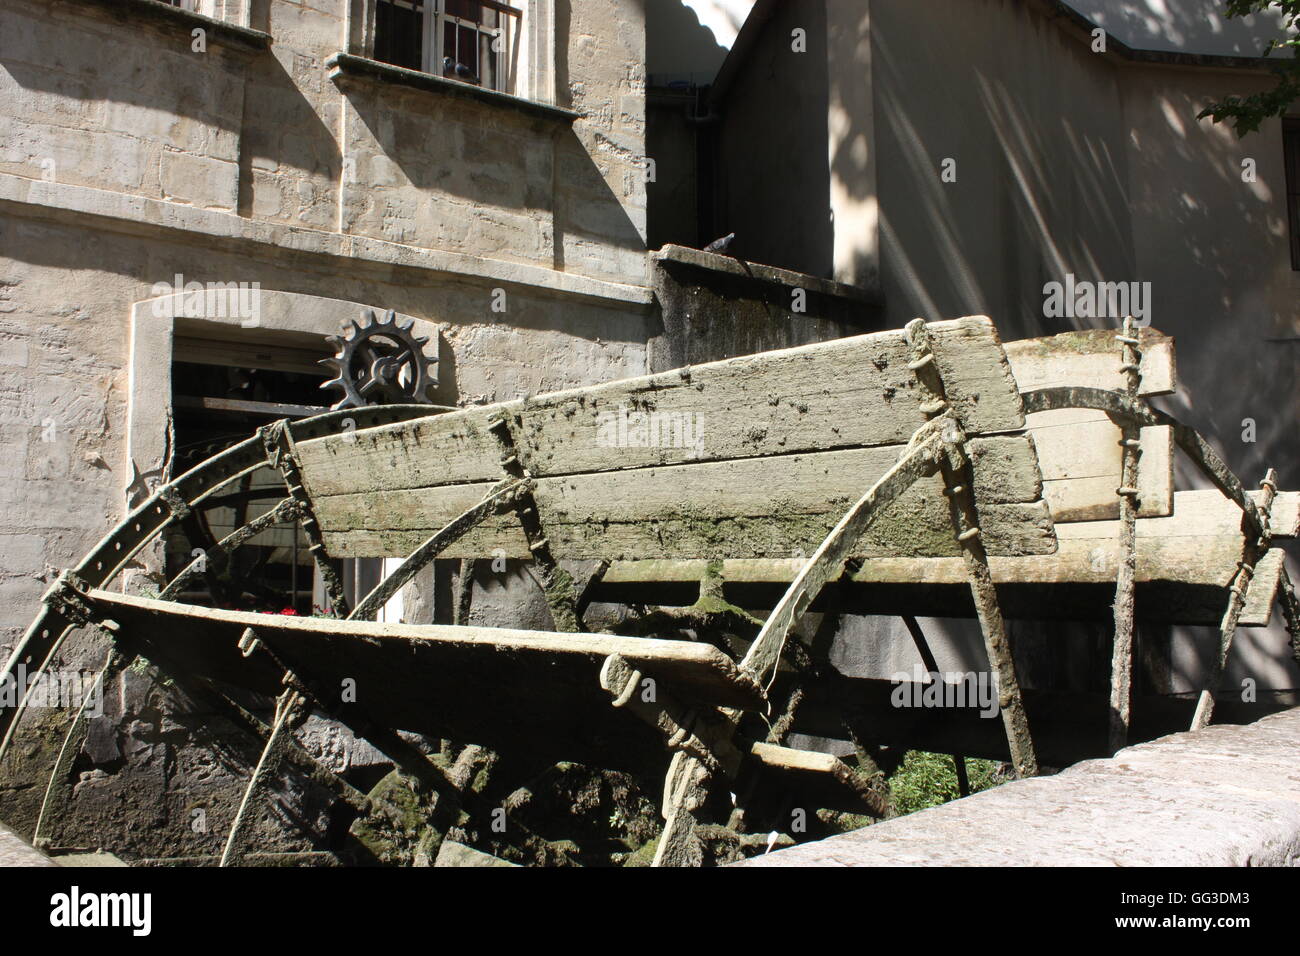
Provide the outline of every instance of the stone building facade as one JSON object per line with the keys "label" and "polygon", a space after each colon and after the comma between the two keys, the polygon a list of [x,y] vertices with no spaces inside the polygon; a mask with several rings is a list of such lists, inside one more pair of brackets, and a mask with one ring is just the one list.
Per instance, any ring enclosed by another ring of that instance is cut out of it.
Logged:
{"label": "stone building facade", "polygon": [[[516,0],[511,4],[426,0],[3,0],[0,4],[0,480],[0,651],[14,644],[59,568],[71,566],[141,497],[229,439],[281,414],[302,415],[339,397],[318,392],[328,336],[390,309],[429,339],[438,383],[429,397],[444,405],[486,402],[645,373],[682,353],[681,329],[658,309],[646,243],[645,5],[627,0]],[[131,669],[112,686],[57,800],[59,823],[42,834],[56,845],[82,847],[103,840],[137,858],[192,856],[217,852],[254,752],[193,701],[180,700],[147,669]],[[0,769],[7,821],[30,833],[66,720],[66,711],[37,708]],[[543,624],[545,609],[523,570],[481,581],[475,620]],[[737,340],[710,343],[715,355],[843,334],[854,326],[842,316],[793,328],[763,305]],[[323,602],[301,543],[269,532],[262,538],[304,613]],[[264,820],[266,846],[302,847],[301,824],[318,835],[331,826],[321,802],[305,791],[296,803],[299,820]],[[338,771],[375,756],[336,726],[321,724],[312,737]],[[402,617],[422,621],[448,610],[431,575],[406,592]],[[172,556],[158,548],[125,574],[126,587],[155,592]],[[104,648],[75,640],[63,650],[63,667],[93,669]],[[751,293],[728,287],[728,309]]]}
{"label": "stone building facade", "polygon": [[[379,63],[374,50],[386,42],[374,0],[205,0],[175,6],[149,0],[83,3],[6,0],[0,7],[0,463],[6,517],[0,537],[0,643],[11,646],[58,567],[71,566],[151,483],[176,471],[178,434],[171,399],[190,383],[173,380],[173,368],[221,365],[304,371],[330,351],[323,338],[370,309],[408,315],[437,346],[437,401],[446,404],[500,399],[645,371],[651,295],[644,239],[643,25],[638,3],[529,0],[516,4],[501,89]],[[216,764],[184,758],[186,730],[151,713],[147,679],[128,673],[110,706],[128,727],[84,766],[87,785],[116,788],[101,801],[132,808],[109,821],[123,832],[188,817],[229,774]],[[176,824],[137,844],[144,855],[191,853],[213,846],[208,836]],[[137,570],[145,585],[161,558],[155,553]],[[20,796],[15,823],[30,823],[31,803]],[[74,819],[63,842],[89,840]],[[252,291],[246,300],[225,298],[226,286]]]}
{"label": "stone building facade", "polygon": [[[1215,100],[1271,89],[1277,82],[1260,52],[1283,32],[1271,17],[1228,21],[1218,0],[1138,5],[1110,0],[756,0],[714,79],[683,109],[671,90],[652,88],[650,140],[663,153],[697,151],[696,159],[664,170],[667,182],[682,196],[703,197],[699,239],[734,232],[737,256],[880,291],[883,327],[901,327],[911,319],[983,314],[993,317],[1005,341],[1117,325],[1123,316],[1048,308],[1048,284],[1119,282],[1147,294],[1139,319],[1176,338],[1180,387],[1167,408],[1208,437],[1252,488],[1274,466],[1284,488],[1300,484],[1295,422],[1300,400],[1297,345],[1300,322],[1300,103],[1245,138],[1196,114]],[[1300,680],[1280,624],[1239,634],[1230,665],[1232,680],[1255,677],[1263,688],[1296,688]],[[1194,633],[1150,634],[1159,650],[1160,690],[1196,690],[1209,662],[1209,644]],[[901,626],[880,622],[890,636],[860,634],[850,641],[878,674],[908,670],[916,653]],[[1058,676],[1068,655],[1057,628],[1041,634],[1022,628],[1017,646]],[[979,658],[978,640],[958,626],[933,621],[932,630],[953,633],[948,659],[958,671]],[[650,205],[653,241],[689,241],[697,222],[675,220]],[[1102,629],[1079,641],[1105,673],[1109,635]],[[1082,659],[1063,670],[1094,681],[1097,669]],[[1183,488],[1199,480],[1188,468],[1178,475]]]}
{"label": "stone building facade", "polygon": [[[707,95],[647,89],[649,19],[669,7],[689,27],[679,0],[175,0],[0,0],[0,653],[12,646],[58,569],[72,565],[148,490],[233,434],[334,400],[317,390],[328,336],[373,310],[410,318],[437,358],[434,400],[447,406],[494,401],[928,318],[987,312],[1009,339],[1063,330],[1042,318],[1041,287],[1055,277],[1153,281],[1156,327],[1178,336],[1186,418],[1226,444],[1255,418],[1259,442],[1226,450],[1247,479],[1268,462],[1295,488],[1297,273],[1290,263],[1283,124],[1243,143],[1193,118],[1210,95],[1263,88],[1259,66],[1201,55],[1163,62],[1117,40],[1103,55],[1089,51],[1091,21],[1052,1],[760,0]],[[66,783],[56,844],[89,848],[113,833],[134,858],[200,856],[217,851],[256,750],[143,669],[126,671],[112,688]],[[5,821],[30,833],[66,716],[37,712],[0,772]],[[475,621],[545,626],[545,604],[520,568],[475,582]],[[848,653],[844,663],[886,673],[912,666],[912,643],[889,623],[848,621],[841,645],[877,649],[869,662]],[[292,815],[262,821],[265,846],[295,850],[331,829],[327,799],[299,789]],[[1240,635],[1238,660],[1277,687],[1296,687],[1295,670],[1278,667],[1280,633]],[[311,738],[336,770],[364,769],[374,754],[335,726],[319,721]],[[402,616],[423,621],[445,612],[450,586],[446,568],[406,594]],[[696,246],[733,229],[745,268],[661,243]],[[1019,651],[1068,670],[1055,636],[1024,630]],[[310,562],[276,538],[277,566],[307,569],[293,591],[311,606]],[[155,588],[169,556],[160,550],[144,555],[127,586]],[[64,651],[68,666],[92,665],[103,648],[77,643]],[[978,643],[955,631],[945,653],[962,662]],[[789,314],[790,286],[809,291],[809,313]],[[1199,665],[1185,643],[1181,667],[1192,681]],[[940,178],[946,158],[956,159],[956,182]],[[1256,160],[1256,180],[1240,179],[1244,159]],[[794,28],[805,32],[803,53],[789,45]]]}

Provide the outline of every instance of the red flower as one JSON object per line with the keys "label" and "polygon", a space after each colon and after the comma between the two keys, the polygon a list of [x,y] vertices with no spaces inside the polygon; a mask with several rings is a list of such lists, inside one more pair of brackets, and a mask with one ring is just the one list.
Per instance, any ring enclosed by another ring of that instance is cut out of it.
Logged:
{"label": "red flower", "polygon": [[295,608],[287,607],[278,612],[282,615],[293,616],[299,616],[299,612],[297,612]]}

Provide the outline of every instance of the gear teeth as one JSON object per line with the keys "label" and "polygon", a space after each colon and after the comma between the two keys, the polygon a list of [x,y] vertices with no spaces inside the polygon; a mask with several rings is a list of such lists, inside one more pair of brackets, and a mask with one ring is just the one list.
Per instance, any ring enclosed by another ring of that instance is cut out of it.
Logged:
{"label": "gear teeth", "polygon": [[[342,326],[338,335],[325,336],[327,342],[338,350],[333,358],[319,360],[319,364],[330,367],[336,376],[323,384],[321,388],[339,388],[345,395],[333,408],[361,408],[373,403],[357,390],[363,383],[353,374],[351,366],[362,341],[375,337],[398,340],[399,350],[392,358],[400,357],[402,366],[411,370],[408,384],[395,383],[396,388],[386,386],[374,396],[381,403],[388,399],[419,404],[431,402],[428,392],[437,384],[429,380],[429,368],[438,361],[424,354],[423,348],[430,342],[430,338],[417,336],[413,332],[416,320],[404,317],[399,323],[397,310],[360,309],[359,317]],[[388,355],[387,348],[380,353]]]}

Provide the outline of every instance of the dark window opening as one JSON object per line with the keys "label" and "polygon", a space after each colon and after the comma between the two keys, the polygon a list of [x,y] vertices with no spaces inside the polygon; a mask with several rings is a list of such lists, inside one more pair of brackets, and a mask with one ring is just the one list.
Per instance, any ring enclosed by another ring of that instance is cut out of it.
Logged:
{"label": "dark window opening", "polygon": [[510,92],[508,79],[518,47],[522,18],[521,10],[493,0],[376,0],[374,58],[383,62],[439,75],[488,89]]}
{"label": "dark window opening", "polygon": [[[319,386],[329,375],[316,362],[330,353],[324,345],[302,348],[274,348],[257,342],[217,341],[185,336],[178,331],[173,354],[172,393],[175,451],[172,474],[179,475],[248,437],[260,426],[278,419],[307,417],[327,410],[332,397]],[[231,566],[220,575],[227,603],[240,609],[276,612],[290,610],[302,616],[321,612],[322,598],[304,533],[296,522],[284,522],[262,532],[234,552]],[[271,509],[288,494],[281,474],[265,466],[225,486],[210,499],[209,506],[197,512],[207,547]],[[164,535],[166,575],[170,581],[194,559],[195,544],[178,527]],[[177,595],[178,600],[206,604],[212,602],[205,580],[198,580],[192,589]]]}
{"label": "dark window opening", "polygon": [[424,0],[377,0],[374,38],[376,59],[413,70],[423,70],[422,47],[422,38],[424,27]]}
{"label": "dark window opening", "polygon": [[1283,122],[1283,135],[1287,190],[1287,205],[1289,218],[1291,262],[1293,270],[1300,271],[1300,119],[1290,119]]}

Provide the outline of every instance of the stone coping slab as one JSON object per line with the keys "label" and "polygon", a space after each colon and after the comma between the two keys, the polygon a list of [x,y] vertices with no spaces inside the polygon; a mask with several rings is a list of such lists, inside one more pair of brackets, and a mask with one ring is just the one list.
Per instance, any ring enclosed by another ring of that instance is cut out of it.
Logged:
{"label": "stone coping slab", "polygon": [[0,867],[53,867],[59,865],[35,849],[26,840],[0,822]]}
{"label": "stone coping slab", "polygon": [[975,795],[846,834],[768,854],[736,865],[765,866],[1300,866],[1300,707],[1245,725],[1221,725],[1172,735],[1122,750],[1112,758],[1082,762],[1053,776],[1015,781]]}

